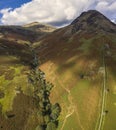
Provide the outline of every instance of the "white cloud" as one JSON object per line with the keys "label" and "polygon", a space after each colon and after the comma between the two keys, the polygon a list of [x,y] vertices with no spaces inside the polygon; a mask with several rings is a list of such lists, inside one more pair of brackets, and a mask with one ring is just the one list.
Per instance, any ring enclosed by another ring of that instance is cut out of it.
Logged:
{"label": "white cloud", "polygon": [[101,10],[106,10],[107,5],[108,7],[108,2],[104,1],[102,1],[97,4],[96,9]]}
{"label": "white cloud", "polygon": [[102,11],[111,11],[115,13],[114,11],[116,11],[116,1],[114,2],[108,2],[108,0],[104,1],[102,1],[97,4],[96,9]]}
{"label": "white cloud", "polygon": [[[3,15],[1,19],[1,23],[11,25],[20,24],[24,24],[36,21],[44,23],[57,23],[62,24],[72,20],[78,16],[80,15],[80,13],[91,8],[93,9],[93,8],[103,12],[105,14],[106,11],[107,13],[107,8],[109,12],[114,12],[114,9],[116,12],[116,4],[115,0],[32,0],[32,1],[22,5],[22,6],[13,10],[11,8],[7,9],[0,10],[0,14],[1,12]],[[112,19],[114,19],[115,15],[115,14],[112,13]]]}
{"label": "white cloud", "polygon": [[[102,0],[97,3],[96,10],[97,10],[103,13],[105,15],[108,17],[112,20],[113,19],[114,22],[116,20],[116,1],[115,0]],[[115,23],[115,22],[114,23]]]}
{"label": "white cloud", "polygon": [[58,22],[67,21],[72,19],[79,15],[82,11],[87,9],[91,4],[93,0],[33,0],[33,1],[23,5],[19,8],[17,8],[14,10],[8,9],[4,9],[0,11],[3,15],[1,22],[4,24],[23,24],[31,22],[36,21],[47,23],[52,23],[57,21]]}
{"label": "white cloud", "polygon": [[111,21],[116,24],[116,20],[114,19],[111,20]]}

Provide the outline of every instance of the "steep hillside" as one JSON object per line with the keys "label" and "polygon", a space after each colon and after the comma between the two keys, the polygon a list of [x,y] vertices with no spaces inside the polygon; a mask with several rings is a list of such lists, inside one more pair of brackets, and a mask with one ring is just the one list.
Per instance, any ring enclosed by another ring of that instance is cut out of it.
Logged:
{"label": "steep hillside", "polygon": [[116,25],[113,23],[107,18],[99,12],[97,11],[91,10],[89,11],[87,12],[89,13],[84,12],[79,16],[81,17],[79,17],[72,22],[71,24],[73,27],[73,33],[77,32],[78,31],[83,31],[91,33],[94,32],[94,33],[98,31],[98,32],[100,31],[105,32],[116,33]]}
{"label": "steep hillside", "polygon": [[[47,80],[53,83],[55,87],[53,88],[51,93],[50,98],[53,104],[57,102],[61,105],[61,114],[59,118],[59,124],[58,130],[115,130],[116,128],[115,120],[116,114],[116,66],[115,68],[116,60],[116,25],[114,24],[103,15],[97,11],[91,10],[83,13],[69,25],[65,27],[56,30],[52,33],[47,33],[41,36],[43,33],[37,33],[43,29],[46,33],[46,27],[42,26],[37,23],[28,24],[23,27],[17,27],[16,26],[10,27],[1,27],[0,36],[0,102],[1,106],[0,111],[0,130],[36,130],[40,129],[37,126],[43,119],[38,118],[38,111],[37,107],[38,102],[33,98],[34,89],[30,84],[27,77],[30,69],[29,66],[32,62],[32,48],[34,48],[37,54],[40,61],[40,68],[45,72]],[[20,28],[24,31],[18,31],[18,28]]]}
{"label": "steep hillside", "polygon": [[29,41],[27,40],[31,41],[35,40],[37,37],[37,33],[36,32],[32,30],[26,29],[20,26],[0,26],[0,38],[4,38],[10,40],[15,40],[16,42],[16,40]]}
{"label": "steep hillside", "polygon": [[55,27],[51,27],[53,26],[38,23],[34,22],[36,23],[32,23],[22,26],[0,26],[0,38],[4,38],[8,40],[20,42],[24,43],[25,42],[32,42],[36,41],[50,33],[54,31],[55,29]]}
{"label": "steep hillside", "polygon": [[[51,95],[51,99],[53,102],[57,101],[61,104],[62,112],[60,117],[60,121],[59,130],[71,130],[71,129],[75,130],[79,129],[80,130],[88,130],[101,129],[103,126],[103,130],[112,130],[116,129],[115,121],[116,111],[115,107],[116,99],[116,94],[115,96],[116,90],[115,86],[116,84],[116,70],[115,66],[116,62],[116,55],[115,57],[116,49],[116,25],[111,22],[104,16],[100,13],[96,11],[89,11],[84,13],[68,26],[57,30],[52,34],[43,40],[39,41],[38,46],[36,49],[40,58],[41,62],[41,69],[46,73],[48,80],[52,82],[56,86],[53,90]],[[103,100],[105,95],[105,101]]]}
{"label": "steep hillside", "polygon": [[41,121],[41,119],[38,119],[37,112],[38,114],[38,106],[37,108],[38,101],[35,100],[33,96],[34,92],[34,90],[33,86],[29,83],[28,79],[28,75],[30,72],[30,65],[31,65],[33,61],[33,57],[31,45],[36,41],[44,36],[49,34],[50,33],[45,33],[41,30],[37,32],[33,29],[27,28],[29,27],[13,26],[0,26],[0,130],[28,130],[26,129],[31,130],[36,128]]}

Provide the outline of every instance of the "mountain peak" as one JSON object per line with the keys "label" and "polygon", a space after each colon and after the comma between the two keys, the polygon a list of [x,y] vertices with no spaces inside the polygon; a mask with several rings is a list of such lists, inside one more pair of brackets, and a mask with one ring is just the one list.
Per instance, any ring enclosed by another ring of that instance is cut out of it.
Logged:
{"label": "mountain peak", "polygon": [[86,12],[83,12],[79,17],[74,20],[71,24],[74,28],[73,29],[74,32],[81,31],[81,30],[86,31],[90,31],[88,32],[92,31],[96,31],[100,30],[103,31],[116,33],[116,25],[109,20],[109,19],[99,12],[95,10],[90,10]]}

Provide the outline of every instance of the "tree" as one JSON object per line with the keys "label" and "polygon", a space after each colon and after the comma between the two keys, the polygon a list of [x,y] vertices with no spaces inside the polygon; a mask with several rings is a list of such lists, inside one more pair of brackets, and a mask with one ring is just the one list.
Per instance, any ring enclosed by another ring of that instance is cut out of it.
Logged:
{"label": "tree", "polygon": [[40,125],[38,125],[35,130],[44,130],[44,128]]}
{"label": "tree", "polygon": [[29,81],[29,83],[31,83],[33,85],[34,89],[34,95],[33,93],[34,98],[38,101],[37,107],[38,105],[38,115],[39,113],[38,117],[43,117],[43,122],[35,129],[40,130],[55,130],[57,127],[58,122],[58,118],[60,114],[61,110],[60,106],[57,102],[55,105],[52,105],[49,98],[51,89],[53,88],[53,84],[50,84],[52,83],[46,81],[45,77],[45,73],[41,71],[38,67],[39,66],[39,62],[36,54],[33,49],[32,52],[34,59],[32,64],[30,65],[32,65],[32,69],[28,77]]}
{"label": "tree", "polygon": [[50,115],[53,121],[57,121],[58,118],[61,111],[61,108],[59,104],[57,103],[54,105],[53,105],[51,109],[52,109],[51,114],[52,115]]}
{"label": "tree", "polygon": [[53,122],[49,122],[51,123],[48,123],[46,130],[56,130],[57,128],[57,127]]}

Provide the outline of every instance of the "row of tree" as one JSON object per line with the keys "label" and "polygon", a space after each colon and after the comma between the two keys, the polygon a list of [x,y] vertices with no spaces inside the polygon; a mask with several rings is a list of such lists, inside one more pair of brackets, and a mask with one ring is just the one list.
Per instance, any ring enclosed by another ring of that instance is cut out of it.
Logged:
{"label": "row of tree", "polygon": [[56,130],[58,126],[58,118],[60,114],[61,110],[61,108],[59,104],[57,103],[53,105],[50,101],[49,96],[50,96],[50,92],[53,87],[53,84],[50,83],[46,81],[45,77],[45,73],[41,71],[38,67],[39,65],[39,61],[35,52],[34,51],[33,49],[32,51],[33,57],[33,61],[31,65],[32,67],[31,71],[28,78],[30,83],[33,85],[34,89],[34,95],[33,95],[35,99],[36,99],[38,103],[37,102],[38,112],[38,118],[42,121],[40,121],[41,123],[37,126],[36,130]]}

